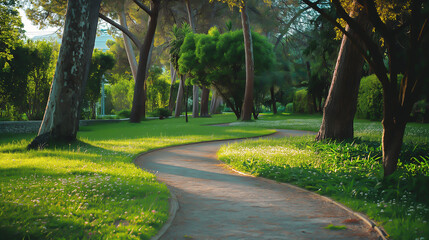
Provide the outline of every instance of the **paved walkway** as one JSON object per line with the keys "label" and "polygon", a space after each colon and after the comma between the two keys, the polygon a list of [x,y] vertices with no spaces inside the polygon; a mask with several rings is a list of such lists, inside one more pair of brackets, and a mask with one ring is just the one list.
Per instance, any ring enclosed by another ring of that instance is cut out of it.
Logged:
{"label": "paved walkway", "polygon": [[[136,161],[137,165],[157,175],[159,181],[165,182],[177,197],[180,207],[172,224],[161,238],[170,240],[175,239],[377,239],[378,235],[367,225],[355,216],[322,197],[312,193],[287,184],[281,184],[265,179],[241,175],[233,171],[217,160],[216,153],[221,145],[232,141],[221,141],[219,142],[203,143],[174,147],[156,151],[141,155]],[[284,130],[270,137],[308,134],[308,132]],[[347,226],[347,230],[330,230],[323,228],[330,224]]]}

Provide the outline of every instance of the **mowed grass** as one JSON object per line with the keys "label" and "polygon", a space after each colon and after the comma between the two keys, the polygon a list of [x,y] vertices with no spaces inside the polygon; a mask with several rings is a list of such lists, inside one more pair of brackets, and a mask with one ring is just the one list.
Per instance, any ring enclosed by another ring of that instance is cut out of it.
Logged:
{"label": "mowed grass", "polygon": [[185,123],[184,119],[173,119],[144,121],[139,124],[132,124],[125,122],[104,124],[82,127],[78,135],[79,141],[71,144],[60,144],[48,146],[43,150],[27,151],[26,147],[35,134],[26,134],[4,135],[0,137],[0,238],[5,239],[147,239],[156,234],[168,217],[169,204],[168,206],[169,192],[165,185],[157,182],[155,176],[136,167],[132,160],[140,153],[153,149],[186,143],[222,139],[257,136],[271,133],[271,130],[251,127],[228,127],[204,126],[210,124],[236,121],[233,115],[222,115],[211,118],[191,119],[189,123]]}
{"label": "mowed grass", "polygon": [[[296,137],[277,139],[248,140],[241,142],[223,146],[218,153],[219,158],[236,169],[257,176],[261,176],[283,182],[288,182],[331,197],[358,211],[365,213],[386,229],[387,233],[394,239],[429,239],[429,124],[410,123],[407,127],[404,146],[400,158],[399,169],[391,178],[383,180],[380,143],[382,128],[380,122],[371,122],[363,120],[355,120],[356,140],[345,142],[315,142],[313,136]],[[265,115],[258,121],[246,123],[232,123],[236,126],[244,126],[291,129],[298,129],[318,131],[321,121],[321,115],[283,115],[273,116]]]}

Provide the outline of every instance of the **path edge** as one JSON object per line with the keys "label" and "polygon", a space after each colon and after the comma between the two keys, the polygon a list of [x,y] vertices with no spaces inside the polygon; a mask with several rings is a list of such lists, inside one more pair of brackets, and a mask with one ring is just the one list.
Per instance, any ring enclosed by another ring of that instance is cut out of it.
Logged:
{"label": "path edge", "polygon": [[[236,138],[228,139],[223,139],[204,141],[200,142],[188,143],[170,146],[154,149],[144,152],[138,154],[134,157],[133,162],[137,167],[144,171],[146,170],[137,164],[137,160],[145,155],[149,154],[153,152],[160,151],[167,149],[176,147],[194,145],[199,144],[225,141],[225,142],[238,140],[255,139],[263,137],[267,137],[273,135],[277,133],[276,129],[275,132],[263,135],[251,137]],[[151,237],[151,240],[159,240],[168,230],[172,224],[176,216],[176,214],[180,207],[179,203],[175,194],[172,189],[169,188],[170,196],[169,203],[170,207],[169,212],[169,216],[165,224],[161,228],[155,236]]]}
{"label": "path edge", "polygon": [[170,207],[169,212],[169,216],[166,222],[158,232],[156,235],[151,238],[151,240],[159,240],[168,230],[172,224],[176,216],[176,214],[180,207],[179,203],[176,196],[172,190],[170,188],[170,196],[169,203]]}
{"label": "path edge", "polygon": [[336,205],[344,210],[360,219],[372,229],[376,231],[379,235],[379,239],[385,240],[389,240],[388,235],[384,230],[382,227],[377,226],[377,225],[374,221],[364,214],[362,213],[356,212],[350,208],[336,201],[329,197],[321,195],[312,191],[290,184],[291,183],[280,182],[270,179],[262,177],[254,176],[250,174],[239,171],[233,168],[229,165],[222,161],[218,159],[218,161],[222,162],[227,168],[237,173],[238,174],[250,177],[258,178],[264,181],[270,182],[273,183],[285,185],[292,188],[307,192],[318,197],[319,197],[328,202]]}

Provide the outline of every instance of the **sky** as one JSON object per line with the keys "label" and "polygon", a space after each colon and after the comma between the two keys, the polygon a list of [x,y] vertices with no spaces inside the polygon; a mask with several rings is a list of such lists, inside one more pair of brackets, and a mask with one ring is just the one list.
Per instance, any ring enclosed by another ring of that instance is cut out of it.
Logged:
{"label": "sky", "polygon": [[57,29],[57,28],[48,27],[41,30],[37,27],[39,26],[34,26],[28,18],[27,18],[23,9],[19,9],[18,11],[19,11],[21,18],[22,22],[24,25],[24,30],[26,31],[25,35],[30,39],[36,36],[39,36],[46,35],[54,33]]}

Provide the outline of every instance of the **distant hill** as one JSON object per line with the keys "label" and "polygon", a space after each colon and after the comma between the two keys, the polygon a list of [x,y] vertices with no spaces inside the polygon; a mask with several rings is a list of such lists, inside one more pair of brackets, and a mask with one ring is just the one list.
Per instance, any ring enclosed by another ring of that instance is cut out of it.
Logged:
{"label": "distant hill", "polygon": [[[103,51],[105,51],[109,49],[106,44],[107,40],[114,40],[113,37],[106,33],[102,32],[99,36],[97,36],[95,40],[95,44],[94,48],[99,49]],[[36,36],[31,39],[35,41],[40,40],[52,41],[56,42],[61,43],[61,38],[56,33],[52,33],[54,34],[50,34],[41,36]]]}

